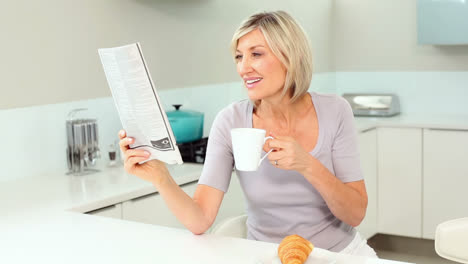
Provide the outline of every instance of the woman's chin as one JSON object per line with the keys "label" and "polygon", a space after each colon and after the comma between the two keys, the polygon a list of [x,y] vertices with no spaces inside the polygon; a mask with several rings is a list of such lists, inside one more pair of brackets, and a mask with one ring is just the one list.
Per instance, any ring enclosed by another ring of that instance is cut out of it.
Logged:
{"label": "woman's chin", "polygon": [[257,90],[249,89],[251,90],[247,90],[247,94],[248,96],[251,101],[264,100],[262,99],[272,98],[280,96],[281,92],[280,90],[275,93],[273,92],[266,91],[260,92]]}
{"label": "woman's chin", "polygon": [[263,96],[256,91],[248,90],[247,89],[247,94],[249,98],[251,101],[255,101],[263,99],[264,96]]}

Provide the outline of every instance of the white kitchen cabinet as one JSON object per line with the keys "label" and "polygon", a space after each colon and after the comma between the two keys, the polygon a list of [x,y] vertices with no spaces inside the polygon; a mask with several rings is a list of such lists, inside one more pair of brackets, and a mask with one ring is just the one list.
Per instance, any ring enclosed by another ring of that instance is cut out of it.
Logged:
{"label": "white kitchen cabinet", "polygon": [[422,237],[422,129],[416,128],[379,128],[377,136],[378,148],[378,212],[377,216],[378,222],[378,232],[381,233],[413,237]]}
{"label": "white kitchen cabinet", "polygon": [[[123,202],[122,211],[122,218],[126,220],[159,225],[178,228],[185,228],[168,208],[162,197],[158,193],[154,193],[145,196],[133,199],[129,201]],[[216,219],[212,227],[227,218],[243,214],[246,212],[245,205],[244,196],[236,175],[233,172],[230,185],[228,192],[224,196],[223,200]],[[197,187],[197,182],[194,182],[180,186],[192,198]]]}
{"label": "white kitchen cabinet", "polygon": [[88,214],[98,216],[109,217],[111,218],[122,219],[122,204],[120,203],[114,205],[102,208],[88,212],[86,213]]}
{"label": "white kitchen cabinet", "polygon": [[[150,224],[155,224],[169,227],[180,228],[185,228],[173,214],[169,209],[161,196],[157,193],[147,195],[123,202],[122,213],[123,219],[126,220]],[[193,182],[180,186],[191,198],[194,194],[197,186],[197,182]]]}
{"label": "white kitchen cabinet", "polygon": [[361,166],[366,186],[366,189],[368,197],[368,204],[365,218],[357,228],[357,229],[364,238],[368,239],[377,233],[377,132],[376,128],[359,133],[358,137],[360,154]]}
{"label": "white kitchen cabinet", "polygon": [[468,196],[467,192],[468,184],[468,131],[442,130],[424,129],[424,162],[423,166],[424,170],[423,207],[423,237],[429,239],[434,239],[436,225],[447,220],[468,216]]}

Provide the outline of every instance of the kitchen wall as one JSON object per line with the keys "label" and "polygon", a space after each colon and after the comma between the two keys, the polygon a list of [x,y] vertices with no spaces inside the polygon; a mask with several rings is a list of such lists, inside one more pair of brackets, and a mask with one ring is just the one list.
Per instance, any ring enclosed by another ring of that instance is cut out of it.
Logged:
{"label": "kitchen wall", "polygon": [[[314,53],[314,74],[310,90],[324,93],[365,92],[394,92],[400,96],[404,114],[418,113],[468,115],[468,46],[424,46],[416,44],[416,0],[375,1],[371,0],[257,1],[176,0],[111,0],[93,1],[49,0],[36,3],[20,0],[4,3],[0,10],[1,72],[0,120],[3,149],[0,153],[0,181],[35,175],[66,171],[65,150],[65,122],[67,113],[74,108],[87,107],[88,111],[81,113],[81,117],[97,117],[99,124],[103,159],[100,165],[105,166],[107,159],[105,155],[108,145],[117,139],[116,133],[121,127],[96,51],[100,47],[107,47],[140,41],[158,90],[167,110],[175,103],[182,103],[186,109],[194,109],[205,113],[205,125],[204,136],[208,135],[211,124],[217,112],[229,103],[246,97],[227,48],[233,32],[243,18],[255,11],[283,9],[288,11],[301,22],[311,39]],[[207,97],[216,99],[207,104]]]}
{"label": "kitchen wall", "polygon": [[[171,104],[182,103],[185,109],[194,109],[205,113],[205,136],[207,136],[216,113],[229,103],[246,97],[228,49],[233,32],[243,19],[257,11],[282,9],[291,13],[303,26],[310,37],[314,53],[314,66],[313,89],[325,92],[334,92],[335,80],[331,64],[331,12],[334,2],[327,0],[304,1],[294,0],[285,2],[280,0],[265,1],[169,0],[113,0],[91,1],[51,0],[36,2],[20,0],[5,2],[0,10],[0,40],[2,44],[0,71],[2,80],[0,102],[0,134],[3,149],[0,153],[0,182],[27,176],[66,172],[65,147],[65,120],[72,109],[85,107],[89,109],[77,116],[98,118],[101,150],[103,157],[99,165],[105,167],[107,160],[106,153],[110,144],[117,140],[117,132],[121,127],[97,53],[97,48],[121,45],[137,41],[141,43],[152,75],[166,110],[171,110]],[[207,97],[216,99],[207,104]]]}
{"label": "kitchen wall", "polygon": [[390,1],[380,0],[336,0],[332,15],[333,19],[333,69],[338,72],[382,72],[451,71],[468,71],[468,45],[450,46],[418,45],[417,40],[417,23],[416,0],[394,0]]}
{"label": "kitchen wall", "polygon": [[390,1],[378,0],[356,0],[352,1],[336,0],[332,16],[333,26],[332,42],[334,46],[332,58],[336,81],[336,93],[341,94],[347,92],[360,92],[395,93],[399,95],[402,103],[402,112],[406,114],[416,113],[431,114],[468,115],[468,106],[466,102],[468,98],[468,45],[452,46],[418,45],[417,40],[417,23],[416,0],[394,0]]}
{"label": "kitchen wall", "polygon": [[468,71],[429,71],[387,72],[383,71],[367,72],[335,72],[336,93],[340,94],[360,92],[365,93],[394,93],[398,95],[400,99],[401,109],[402,115],[407,115],[458,116],[465,116],[468,124]]}
{"label": "kitchen wall", "polygon": [[[99,135],[102,158],[97,162],[98,169],[103,169],[108,163],[108,155],[109,145],[118,141],[117,133],[122,127],[112,97],[99,98],[11,109],[0,110],[0,121],[2,125],[0,132],[3,151],[0,151],[0,182],[30,176],[37,176],[51,174],[65,174],[67,170],[65,151],[66,142],[65,123],[69,110],[85,107],[89,110],[77,113],[77,118],[97,117],[99,128]],[[217,113],[231,102],[247,98],[242,82],[231,82],[218,84],[195,86],[187,88],[160,90],[159,94],[165,109],[170,110],[172,104],[181,103],[188,109],[195,109],[205,114],[204,136],[208,136],[211,125]],[[334,91],[334,73],[317,73],[314,77],[311,89],[324,93],[328,93]],[[207,97],[216,99],[207,104]]]}
{"label": "kitchen wall", "polygon": [[332,46],[329,39],[331,35],[331,15],[332,1],[326,0],[303,1],[299,0],[284,1],[280,0],[256,1],[243,0],[235,1],[213,0],[79,0],[54,0],[38,1],[16,0],[3,2],[0,11],[0,42],[2,46],[0,53],[1,90],[4,95],[0,97],[0,109],[4,109],[64,102],[111,96],[97,54],[97,48],[117,46],[139,41],[142,46],[153,77],[159,89],[163,90],[236,81],[238,79],[228,47],[233,33],[242,20],[252,13],[259,11],[283,9],[289,12],[300,21],[310,36],[314,51],[315,63],[315,72],[327,72],[332,71],[330,56]]}

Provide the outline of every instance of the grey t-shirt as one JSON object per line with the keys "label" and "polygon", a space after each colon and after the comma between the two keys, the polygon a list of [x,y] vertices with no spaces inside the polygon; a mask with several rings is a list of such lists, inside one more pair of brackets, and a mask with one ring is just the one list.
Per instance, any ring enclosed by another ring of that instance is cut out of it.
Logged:
{"label": "grey t-shirt", "polygon": [[[338,219],[331,212],[321,195],[302,175],[295,171],[279,169],[272,165],[268,161],[264,161],[256,172],[237,171],[237,175],[246,198],[248,219],[247,223],[249,239],[278,243],[287,235],[298,234],[312,242],[315,246],[333,251],[340,251],[350,243],[356,232],[354,228]],[[325,95],[312,92],[311,95],[318,119],[319,133],[316,145],[310,154],[320,161],[330,172],[343,182],[350,182],[362,180],[357,140],[357,132],[355,128],[352,110],[346,100],[336,95]],[[207,185],[226,192],[229,186],[231,174],[234,164],[230,131],[234,128],[252,128],[253,104],[248,100],[242,100],[231,104],[218,113],[211,129],[205,162],[199,184]]]}

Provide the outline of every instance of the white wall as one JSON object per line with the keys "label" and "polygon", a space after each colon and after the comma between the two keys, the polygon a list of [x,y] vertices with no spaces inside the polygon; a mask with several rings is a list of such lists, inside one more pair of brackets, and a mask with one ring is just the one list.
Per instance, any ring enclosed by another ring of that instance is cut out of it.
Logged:
{"label": "white wall", "polygon": [[[97,118],[99,127],[99,138],[102,157],[97,163],[97,167],[105,167],[108,163],[108,146],[118,140],[117,134],[121,124],[111,96],[102,98],[74,101],[62,103],[35,106],[13,109],[0,110],[0,121],[1,125],[0,136],[3,151],[0,151],[0,182],[19,178],[51,174],[63,174],[66,178],[67,166],[65,157],[66,137],[65,121],[67,117],[67,113],[73,109],[85,107],[89,110],[77,114],[76,118]],[[162,90],[158,92],[166,110],[171,109],[171,104],[182,103],[185,109],[194,109],[204,113],[204,136],[208,136],[211,125],[217,113],[231,102],[247,98],[245,89],[240,81],[234,82],[190,87],[186,88]],[[334,90],[334,74],[318,73],[314,78],[311,89],[322,92],[328,92]]]}
{"label": "white wall", "polygon": [[330,59],[331,47],[329,38],[332,1],[326,0],[303,1],[299,0],[284,1],[280,0],[257,1],[243,0],[235,1],[213,0],[82,0],[50,0],[38,1],[17,0],[3,2],[0,9],[0,59],[0,83],[0,109],[39,105],[111,96],[97,54],[97,48],[118,46],[139,41],[142,45],[153,79],[161,90],[236,81],[237,76],[228,47],[233,33],[242,20],[253,13],[259,11],[283,9],[289,12],[300,21],[310,36],[314,51],[316,73],[331,71]]}
{"label": "white wall", "polygon": [[351,1],[343,0],[335,0],[332,16],[333,36],[332,34],[333,53],[331,57],[335,71],[335,92],[339,94],[348,93],[395,93],[400,97],[402,114],[460,115],[468,116],[468,49],[468,45],[450,46],[417,45],[417,23],[416,0],[355,0]]}
{"label": "white wall", "polygon": [[340,94],[347,93],[394,93],[399,95],[402,115],[430,116],[465,116],[468,123],[468,71],[458,72],[441,71],[437,72],[422,71],[416,72],[335,72],[336,93]]}
{"label": "white wall", "polygon": [[[175,0],[148,0],[54,1],[30,2],[20,0],[7,2],[0,9],[0,55],[2,59],[0,66],[0,110],[0,120],[4,151],[0,152],[0,181],[21,177],[66,171],[65,152],[65,115],[73,108],[86,107],[90,110],[83,115],[97,118],[100,126],[101,148],[105,152],[109,143],[117,139],[116,132],[121,126],[96,53],[97,47],[109,47],[139,40],[142,44],[146,58],[166,109],[175,103],[182,103],[186,109],[194,109],[205,113],[205,137],[216,114],[227,103],[246,97],[228,52],[229,41],[234,30],[243,18],[255,11],[285,9],[300,21],[310,36],[314,52],[314,71],[311,90],[328,93],[359,92],[394,92],[400,95],[404,113],[456,114],[468,116],[468,69],[467,46],[449,47],[420,46],[416,44],[414,0],[374,1],[370,0],[258,1]],[[217,99],[206,103],[206,96]]]}
{"label": "white wall", "polygon": [[411,72],[424,71],[468,71],[468,45],[458,46],[417,45],[417,23],[416,0],[335,0],[333,15],[333,62],[335,71],[351,72],[355,71],[382,72],[395,72],[407,71]]}

